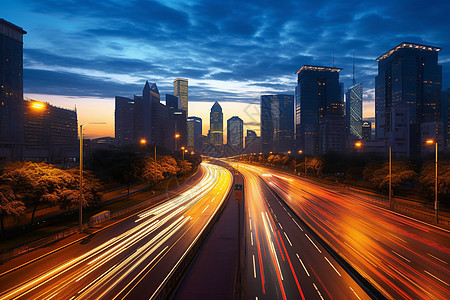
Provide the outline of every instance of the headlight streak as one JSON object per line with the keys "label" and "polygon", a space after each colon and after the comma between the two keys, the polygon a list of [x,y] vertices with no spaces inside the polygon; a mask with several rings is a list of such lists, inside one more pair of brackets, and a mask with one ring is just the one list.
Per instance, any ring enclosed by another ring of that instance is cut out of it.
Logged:
{"label": "headlight streak", "polygon": [[[96,277],[92,280],[73,297],[87,296],[102,297],[111,291],[115,286],[128,277],[165,243],[177,233],[188,221],[193,220],[191,216],[186,217],[182,216],[175,221],[170,222],[176,215],[181,215],[198,203],[213,189],[223,187],[229,178],[223,176],[230,171],[213,165],[203,164],[205,168],[205,175],[194,187],[174,198],[168,200],[164,203],[139,214],[134,227],[87,252],[39,275],[32,279],[5,292],[0,299],[8,299],[26,296],[41,286],[45,289],[32,297],[52,299],[65,288],[71,289],[74,283],[81,284],[86,281],[88,274]],[[120,293],[138,279],[141,274],[147,270],[155,260],[164,255],[168,247],[166,246],[130,280],[126,286]],[[141,242],[151,234],[160,230],[160,232],[148,242],[129,255],[125,251]],[[99,275],[93,275],[93,272],[106,267],[107,271]],[[61,282],[56,281],[69,271],[73,272]],[[107,267],[115,258],[121,260],[111,267]],[[219,203],[213,214],[217,212],[218,208],[225,199],[224,195]],[[50,283],[49,288],[43,286],[53,280],[54,284]],[[227,192],[232,187],[229,179]],[[125,260],[119,257],[127,254]],[[99,291],[103,292],[100,296],[96,295]],[[164,230],[160,228],[168,224]],[[231,177],[231,173],[227,175]]]}

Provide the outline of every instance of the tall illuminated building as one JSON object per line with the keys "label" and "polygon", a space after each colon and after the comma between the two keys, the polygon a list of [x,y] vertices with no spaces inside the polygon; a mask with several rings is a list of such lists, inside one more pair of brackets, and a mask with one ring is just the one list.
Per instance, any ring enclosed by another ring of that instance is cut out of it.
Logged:
{"label": "tall illuminated building", "polygon": [[187,136],[188,134],[187,143],[187,147],[192,150],[201,150],[203,146],[202,143],[202,119],[198,117],[192,116],[188,118],[187,119]]}
{"label": "tall illuminated building", "polygon": [[421,128],[426,132],[430,132],[430,127],[434,126],[437,130],[442,127],[440,120],[440,113],[442,78],[442,66],[438,64],[438,53],[441,49],[437,47],[404,42],[375,59],[378,63],[378,74],[375,80],[375,118],[376,138],[387,142],[392,148],[392,156],[403,157],[420,157],[421,148],[426,146],[423,139],[428,138],[423,136]]}
{"label": "tall illuminated building", "polygon": [[293,96],[291,95],[275,94],[277,95],[261,95],[261,129],[262,151],[265,152],[273,151],[282,152],[292,151],[294,136],[294,107]]}
{"label": "tall illuminated building", "polygon": [[223,145],[223,116],[222,109],[219,103],[216,101],[212,107],[211,109],[210,116],[210,133],[209,131],[210,139],[210,144],[217,146],[219,146]]}
{"label": "tall illuminated building", "polygon": [[232,147],[236,150],[241,151],[243,148],[243,120],[237,116],[234,116],[227,120],[227,144]]}
{"label": "tall illuminated building", "polygon": [[362,135],[361,139],[364,140],[371,140],[371,134],[372,136],[371,129],[372,131],[371,124],[373,124],[369,121],[363,121],[362,124]]}
{"label": "tall illuminated building", "polygon": [[188,79],[180,78],[176,78],[173,83],[174,83],[174,96],[178,97],[180,99],[181,109],[185,110],[186,111],[186,115],[188,115]]}
{"label": "tall illuminated building", "polygon": [[22,156],[23,134],[23,39],[23,35],[27,33],[21,28],[3,19],[0,19],[0,161],[8,161],[21,160]]}
{"label": "tall illuminated building", "polygon": [[298,83],[295,89],[296,113],[296,133],[297,147],[308,155],[315,155],[330,152],[340,152],[344,150],[345,146],[345,119],[343,115],[343,102],[341,92],[341,86],[339,82],[339,73],[342,69],[341,68],[317,66],[303,65],[296,73],[298,76]]}
{"label": "tall illuminated building", "polygon": [[355,76],[355,64],[353,64],[353,84],[348,90],[346,94],[346,118],[347,134],[347,138],[351,141],[358,140],[362,139],[362,114],[363,102],[362,104],[363,96],[363,87],[362,83],[356,83]]}

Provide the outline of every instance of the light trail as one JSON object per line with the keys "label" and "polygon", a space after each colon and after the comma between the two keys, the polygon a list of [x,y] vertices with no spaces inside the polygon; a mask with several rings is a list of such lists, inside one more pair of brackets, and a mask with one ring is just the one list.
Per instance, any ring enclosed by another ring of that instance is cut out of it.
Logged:
{"label": "light trail", "polygon": [[190,189],[163,203],[138,214],[133,227],[80,255],[46,271],[39,275],[7,290],[0,295],[0,300],[22,298],[47,299],[60,298],[63,293],[67,298],[111,298],[114,291],[119,288],[120,292],[116,296],[123,292],[134,282],[139,281],[147,270],[153,268],[155,263],[159,262],[173,246],[169,248],[171,241],[178,235],[184,235],[196,221],[186,214],[203,209],[203,214],[209,206],[210,200],[209,196],[214,190],[214,196],[222,195],[211,213],[211,217],[201,226],[201,230],[190,238],[197,239],[200,233],[216,212],[225,199],[232,186],[231,173],[227,170],[218,166],[207,164],[202,164],[205,171],[201,180]]}

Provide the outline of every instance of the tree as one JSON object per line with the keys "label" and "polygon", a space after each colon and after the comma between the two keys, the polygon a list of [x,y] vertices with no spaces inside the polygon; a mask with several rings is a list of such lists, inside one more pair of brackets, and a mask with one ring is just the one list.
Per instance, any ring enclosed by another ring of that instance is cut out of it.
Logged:
{"label": "tree", "polygon": [[[408,163],[402,161],[392,162],[392,177],[391,181],[392,189],[394,190],[401,186],[404,182],[408,181],[413,180],[416,174]],[[389,184],[389,164],[385,163],[382,167],[374,171],[371,181],[375,186],[379,188],[384,190],[388,190]]]}
{"label": "tree", "polygon": [[142,165],[139,169],[139,175],[142,180],[152,184],[156,183],[156,182],[164,179],[163,173],[160,167],[157,163],[155,163],[154,159],[149,157],[147,157],[142,161]]}
{"label": "tree", "polygon": [[[79,206],[79,168],[72,168],[67,170],[66,169],[67,176],[64,177],[65,181],[65,186],[57,192],[60,199],[60,208],[68,210]],[[102,200],[103,194],[99,191],[103,188],[100,182],[91,171],[83,170],[83,184],[82,188],[83,200],[82,205],[83,207],[92,206],[96,204]]]}
{"label": "tree", "polygon": [[179,173],[181,174],[185,174],[189,173],[192,169],[192,165],[189,161],[185,160],[180,160],[176,163],[178,163]]}
{"label": "tree", "polygon": [[55,205],[58,200],[56,193],[58,189],[62,188],[62,181],[59,177],[62,171],[44,163],[26,162],[15,162],[6,164],[3,170],[2,181],[8,181],[15,194],[28,206],[33,207],[32,211],[31,224],[33,224],[35,213],[38,206],[45,204]]}
{"label": "tree", "polygon": [[13,215],[17,216],[23,214],[25,210],[25,204],[21,201],[17,200],[10,186],[4,184],[0,186],[0,219],[2,232],[2,236],[5,236],[4,223],[4,216],[9,215]]}
{"label": "tree", "polygon": [[160,156],[157,160],[157,164],[159,165],[164,177],[166,178],[170,176],[176,175],[179,169],[176,161],[173,157],[163,155],[165,156]]}
{"label": "tree", "polygon": [[[450,161],[446,160],[438,161],[438,195],[448,195],[450,191]],[[421,172],[419,180],[420,184],[431,194],[434,194],[435,190],[435,162],[425,162],[422,166]]]}

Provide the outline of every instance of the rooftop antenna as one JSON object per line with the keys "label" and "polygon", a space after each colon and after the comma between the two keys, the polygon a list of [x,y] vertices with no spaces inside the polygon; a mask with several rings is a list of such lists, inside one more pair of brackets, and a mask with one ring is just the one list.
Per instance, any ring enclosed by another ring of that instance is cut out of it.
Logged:
{"label": "rooftop antenna", "polygon": [[355,67],[354,54],[354,50],[353,52],[353,85],[357,84],[356,83],[355,76]]}

